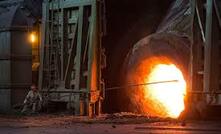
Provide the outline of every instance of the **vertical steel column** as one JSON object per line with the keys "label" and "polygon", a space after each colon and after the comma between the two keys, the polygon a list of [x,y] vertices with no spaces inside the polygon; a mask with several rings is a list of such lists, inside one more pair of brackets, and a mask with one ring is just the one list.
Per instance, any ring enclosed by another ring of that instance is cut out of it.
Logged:
{"label": "vertical steel column", "polygon": [[[192,33],[192,36],[191,48],[190,53],[191,51],[190,57],[189,74],[190,73],[189,81],[189,85],[188,88],[187,86],[188,90],[193,91],[193,83],[194,71],[193,60],[194,62],[193,49],[194,49],[193,46],[194,41],[193,40],[194,36]],[[194,24],[195,10],[196,4],[196,0],[192,0],[191,5],[192,19],[192,28]],[[193,32],[194,34],[194,31]]]}
{"label": "vertical steel column", "polygon": [[[96,0],[93,0],[93,2],[91,6],[91,15],[92,13],[90,20],[91,25],[90,34],[89,46],[88,53],[88,74],[87,89],[88,95],[92,90],[92,92],[97,89],[91,89],[93,88],[91,84],[92,84],[92,81],[96,81],[97,83],[97,80],[93,80],[92,78],[93,76],[93,72],[92,72],[94,68],[93,63],[94,65],[95,59],[95,57],[97,45],[96,39],[97,29],[96,25],[97,25],[96,21],[97,15],[97,11],[96,4],[97,4]],[[89,109],[87,111],[89,116],[93,116],[94,112],[95,104],[91,104],[90,100],[91,96],[89,96],[87,102],[88,100],[87,104],[89,105],[88,107]]]}
{"label": "vertical steel column", "polygon": [[[42,20],[41,37],[40,52],[40,61],[39,74],[38,89],[42,89],[43,77],[43,72],[44,74],[43,70],[45,50],[45,42],[47,46],[48,45],[45,40],[47,38],[45,38],[46,36],[45,35],[48,35],[48,31],[46,29],[48,22],[48,13],[47,15],[48,11],[48,2],[46,2],[44,1],[42,5],[42,17],[43,15]],[[47,31],[47,34],[46,33]]]}
{"label": "vertical steel column", "polygon": [[213,12],[212,14],[213,4],[213,0],[207,0],[206,13],[207,11],[206,16],[206,32],[205,37],[206,41],[204,49],[205,58],[204,61],[204,82],[203,89],[204,87],[203,91],[205,92],[209,92],[211,89],[210,90],[211,84],[211,55],[212,51],[211,47],[212,43],[212,18]]}
{"label": "vertical steel column", "polygon": [[[77,91],[82,89],[80,89],[80,85],[81,69],[81,57],[82,45],[82,41],[83,25],[83,8],[85,7],[81,6],[79,8],[78,22],[77,41],[77,45],[76,60],[77,58],[76,64],[76,68],[75,83],[75,90]],[[75,108],[79,108],[75,110],[76,112],[76,114],[80,114],[80,104],[78,103],[76,101],[75,105],[76,104]],[[78,100],[79,103],[80,97],[80,95],[76,95],[76,98],[74,99]]]}
{"label": "vertical steel column", "polygon": [[[61,34],[61,54],[60,52],[61,56],[60,54],[61,66],[61,70],[60,68],[61,72],[61,73],[60,77],[61,76],[60,80],[63,81],[64,79],[64,44],[65,46],[64,41],[64,8],[63,3],[62,1],[61,10],[61,15],[58,17],[60,18],[59,23],[61,23],[61,32],[60,30]],[[60,0],[59,1],[60,3]]]}

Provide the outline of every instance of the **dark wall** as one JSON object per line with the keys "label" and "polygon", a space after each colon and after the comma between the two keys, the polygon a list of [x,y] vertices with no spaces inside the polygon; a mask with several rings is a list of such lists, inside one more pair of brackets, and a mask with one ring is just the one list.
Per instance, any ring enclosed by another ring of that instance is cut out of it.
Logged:
{"label": "dark wall", "polygon": [[42,4],[43,0],[24,0],[24,6],[28,9],[32,16],[36,18],[37,19],[41,18],[42,14]]}
{"label": "dark wall", "polygon": [[[141,39],[156,31],[157,27],[165,16],[168,10],[170,5],[173,0],[139,0],[135,1],[129,0],[106,0],[106,8],[107,30],[107,34],[104,39],[103,44],[106,50],[107,60],[107,67],[103,72],[103,76],[105,80],[106,87],[110,87],[117,86],[121,85],[122,80],[120,75],[123,63],[127,54],[134,44]],[[120,106],[117,105],[120,100],[119,92],[116,90],[111,91],[106,91],[106,96],[103,107],[104,112],[109,112],[107,113],[116,112],[120,112],[121,110]]]}

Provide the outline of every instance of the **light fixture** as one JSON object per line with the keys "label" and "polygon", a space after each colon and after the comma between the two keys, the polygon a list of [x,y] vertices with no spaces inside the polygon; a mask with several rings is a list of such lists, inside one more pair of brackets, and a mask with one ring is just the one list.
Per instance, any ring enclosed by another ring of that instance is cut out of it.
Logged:
{"label": "light fixture", "polygon": [[37,36],[36,32],[31,32],[29,36],[29,39],[31,43],[36,43],[37,41]]}

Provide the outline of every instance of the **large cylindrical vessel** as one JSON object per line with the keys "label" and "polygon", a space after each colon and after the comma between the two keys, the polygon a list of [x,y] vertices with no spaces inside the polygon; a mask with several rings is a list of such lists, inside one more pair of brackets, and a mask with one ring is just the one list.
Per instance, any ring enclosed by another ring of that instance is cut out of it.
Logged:
{"label": "large cylindrical vessel", "polygon": [[0,9],[0,67],[0,99],[1,97],[0,106],[0,112],[7,112],[11,110],[14,106],[22,104],[25,97],[28,91],[32,81],[32,47],[29,41],[29,27],[32,22],[30,18],[26,16],[25,12],[22,8],[22,6],[18,3],[11,4],[4,1],[0,3],[2,5],[3,5]]}

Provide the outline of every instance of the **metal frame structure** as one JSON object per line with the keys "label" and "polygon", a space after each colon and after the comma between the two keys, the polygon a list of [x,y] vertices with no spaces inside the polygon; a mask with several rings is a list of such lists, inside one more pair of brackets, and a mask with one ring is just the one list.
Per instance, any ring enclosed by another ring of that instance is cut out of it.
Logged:
{"label": "metal frame structure", "polygon": [[102,30],[102,13],[103,1],[93,0],[45,0],[43,4],[42,31],[42,38],[40,54],[39,83],[39,87],[41,90],[47,97],[49,101],[59,101],[68,102],[67,108],[73,108],[76,115],[87,115],[92,116],[101,112],[101,103],[103,96],[103,85],[101,75],[102,45],[101,47]]}
{"label": "metal frame structure", "polygon": [[203,99],[209,105],[221,105],[221,68],[220,64],[221,54],[220,56],[221,50],[221,12],[220,7],[221,9],[221,3],[217,0],[192,0],[192,9],[194,19],[192,20],[196,23],[193,23],[193,39],[191,51],[191,87],[190,87],[193,98]]}

